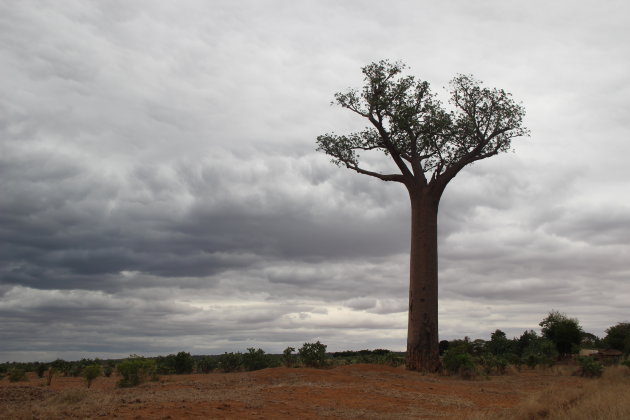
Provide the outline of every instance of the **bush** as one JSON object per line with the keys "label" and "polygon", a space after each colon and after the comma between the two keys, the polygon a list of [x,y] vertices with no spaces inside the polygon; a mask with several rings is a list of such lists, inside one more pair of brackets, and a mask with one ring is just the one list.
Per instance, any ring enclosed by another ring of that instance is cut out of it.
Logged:
{"label": "bush", "polygon": [[121,387],[127,387],[136,386],[151,378],[151,379],[156,378],[156,365],[154,360],[146,359],[143,357],[132,355],[131,357],[121,362],[117,367],[117,371],[122,377],[118,384]]}
{"label": "bush", "polygon": [[14,382],[25,381],[27,380],[27,378],[25,370],[19,368],[15,368],[11,370],[10,370],[8,374],[8,378],[10,382]]}
{"label": "bush", "polygon": [[387,365],[392,367],[396,367],[400,366],[405,363],[404,362],[404,358],[393,353],[388,351],[388,353],[378,356],[376,363],[381,364]]}
{"label": "bush", "polygon": [[283,351],[282,358],[282,363],[287,367],[291,367],[295,364],[296,360],[296,356],[292,353],[296,350],[292,347],[288,347]]}
{"label": "bush", "polygon": [[271,365],[271,361],[268,355],[261,349],[248,348],[246,353],[242,355],[242,359],[243,365],[247,371],[252,371],[264,369]]}
{"label": "bush", "polygon": [[230,353],[225,352],[223,355],[219,356],[219,367],[225,372],[234,372],[240,370],[243,364],[243,358],[241,352],[234,353],[230,352]]}
{"label": "bush", "polygon": [[505,374],[508,365],[508,361],[505,357],[501,356],[497,356],[489,353],[484,353],[477,358],[478,362],[483,369],[485,375],[496,374],[501,375]]}
{"label": "bush", "polygon": [[539,365],[543,365],[549,367],[553,366],[556,362],[558,357],[558,352],[554,343],[548,339],[536,337],[537,338],[531,340],[527,346],[523,351],[523,361],[528,367],[533,368]]}
{"label": "bush", "polygon": [[629,368],[630,370],[630,360],[626,360],[622,362],[621,363],[621,364]]}
{"label": "bush", "polygon": [[176,374],[189,374],[193,372],[194,363],[194,359],[192,357],[190,353],[184,352],[183,351],[174,356],[174,369]]}
{"label": "bush", "polygon": [[304,343],[302,347],[298,350],[299,356],[303,364],[310,367],[323,367],[326,363],[326,350],[327,346],[318,341],[315,343]]}
{"label": "bush", "polygon": [[105,377],[109,377],[112,375],[113,371],[114,370],[112,365],[108,364],[103,367],[103,373]]}
{"label": "bush", "polygon": [[43,378],[43,377],[45,373],[48,369],[48,366],[45,364],[39,364],[37,367],[36,371],[38,378]]}
{"label": "bush", "polygon": [[577,373],[581,376],[588,377],[601,377],[603,370],[603,365],[591,357],[578,357],[577,360],[580,367]]}
{"label": "bush", "polygon": [[197,372],[202,373],[208,373],[214,370],[218,367],[218,361],[215,357],[207,356],[202,356],[197,359],[196,368]]}
{"label": "bush", "polygon": [[464,379],[471,379],[476,376],[477,371],[471,354],[467,353],[465,347],[461,346],[450,346],[448,350],[445,351],[442,361],[444,368],[451,374],[458,374]]}
{"label": "bush", "polygon": [[82,376],[86,379],[87,387],[88,388],[90,388],[91,384],[92,384],[93,380],[100,376],[102,373],[102,368],[100,364],[95,364],[84,367],[82,371]]}
{"label": "bush", "polygon": [[156,358],[156,368],[158,374],[188,374],[193,372],[194,364],[194,360],[190,354],[182,351],[176,354],[171,354],[167,356],[160,356]]}

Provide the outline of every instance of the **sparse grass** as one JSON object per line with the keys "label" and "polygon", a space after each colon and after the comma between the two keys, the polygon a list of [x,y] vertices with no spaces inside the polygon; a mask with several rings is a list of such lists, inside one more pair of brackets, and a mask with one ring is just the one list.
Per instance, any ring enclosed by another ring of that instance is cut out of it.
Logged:
{"label": "sparse grass", "polygon": [[537,419],[560,420],[607,420],[630,419],[630,376],[625,368],[618,366],[613,366],[605,369],[601,378],[587,381],[573,387],[567,387],[553,386],[532,395],[515,407],[499,414],[476,414],[468,418],[472,420],[480,420],[484,419],[493,420],[533,420]]}
{"label": "sparse grass", "polygon": [[95,392],[84,389],[67,389],[42,400],[34,400],[9,406],[0,412],[0,417],[15,420],[78,418],[88,418],[109,416],[116,409],[116,403],[113,396],[100,392]]}

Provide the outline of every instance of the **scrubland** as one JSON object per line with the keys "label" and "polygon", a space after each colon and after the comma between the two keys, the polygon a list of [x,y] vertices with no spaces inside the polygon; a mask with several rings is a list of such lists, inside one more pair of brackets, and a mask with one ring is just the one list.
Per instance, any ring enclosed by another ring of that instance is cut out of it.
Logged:
{"label": "scrubland", "polygon": [[0,381],[0,419],[89,419],[106,418],[129,419],[315,419],[319,418],[366,419],[587,419],[617,419],[630,418],[630,369],[623,366],[607,367],[601,378],[586,378],[573,375],[577,366],[555,366],[551,368],[523,368],[519,371],[510,367],[505,375],[479,376],[469,381],[456,376],[426,375],[407,371],[403,368],[371,364],[356,364],[325,369],[279,367],[250,372],[173,375],[165,375],[136,387],[122,388],[117,386],[118,376],[96,378],[88,390],[84,379],[73,377],[57,377],[48,387],[42,378],[30,373],[27,381],[18,382]]}

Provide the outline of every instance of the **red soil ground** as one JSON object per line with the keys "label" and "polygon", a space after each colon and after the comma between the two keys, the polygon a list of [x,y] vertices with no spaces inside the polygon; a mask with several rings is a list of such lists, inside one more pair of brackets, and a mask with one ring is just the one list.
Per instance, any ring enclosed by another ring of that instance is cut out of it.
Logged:
{"label": "red soil ground", "polygon": [[163,376],[156,382],[146,383],[138,387],[121,389],[116,387],[117,377],[96,379],[89,390],[82,378],[55,377],[50,387],[45,386],[45,381],[31,375],[28,382],[9,383],[7,379],[0,380],[0,419],[104,418],[129,419],[303,419],[337,418],[354,419],[461,419],[482,413],[493,413],[512,407],[532,393],[553,385],[574,386],[584,379],[545,371],[523,370],[523,372],[468,381],[453,377],[421,374],[387,366],[358,364],[327,369],[291,368],[276,368],[246,373],[221,373]]}

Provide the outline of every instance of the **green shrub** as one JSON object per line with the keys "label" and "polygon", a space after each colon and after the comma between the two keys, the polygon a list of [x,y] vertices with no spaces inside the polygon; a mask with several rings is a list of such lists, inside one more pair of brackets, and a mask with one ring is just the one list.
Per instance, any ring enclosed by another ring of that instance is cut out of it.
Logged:
{"label": "green shrub", "polygon": [[294,347],[288,347],[286,348],[285,348],[281,357],[282,363],[283,365],[287,367],[291,367],[295,364],[296,360],[296,356],[292,353],[296,351]]}
{"label": "green shrub", "polygon": [[18,368],[14,368],[8,372],[8,378],[10,382],[13,382],[26,381],[27,379],[26,373],[24,369]]}
{"label": "green shrub", "polygon": [[36,371],[38,378],[43,378],[43,377],[45,373],[48,369],[48,366],[45,364],[39,364],[36,369]]}
{"label": "green shrub", "polygon": [[401,366],[405,362],[403,357],[389,351],[388,353],[377,356],[376,363],[390,366],[395,367]]}
{"label": "green shrub", "polygon": [[533,368],[539,365],[543,365],[549,367],[553,366],[556,362],[558,357],[558,352],[554,343],[548,339],[536,337],[530,341],[525,349],[524,347],[522,360],[528,367]]}
{"label": "green shrub", "polygon": [[259,370],[267,368],[271,366],[272,362],[269,356],[261,349],[248,348],[246,353],[244,353],[242,357],[243,363],[244,368],[248,371],[252,371]]}
{"label": "green shrub", "polygon": [[630,360],[626,360],[622,362],[621,363],[621,364],[629,368],[630,370]]}
{"label": "green shrub", "polygon": [[196,364],[196,371],[200,373],[208,373],[218,368],[218,362],[217,358],[209,356],[202,356],[197,359]]}
{"label": "green shrub", "polygon": [[136,386],[146,381],[151,378],[156,378],[156,365],[154,360],[146,359],[143,357],[132,355],[131,357],[121,362],[117,367],[117,371],[122,377],[118,384],[121,387],[129,387]]}
{"label": "green shrub", "polygon": [[86,379],[87,387],[88,388],[90,388],[91,384],[92,384],[93,380],[102,375],[102,368],[100,364],[92,364],[94,365],[85,366],[82,370],[82,376]]}
{"label": "green shrub", "polygon": [[326,350],[327,346],[318,341],[315,343],[304,343],[302,347],[298,350],[299,356],[303,364],[310,367],[323,367],[326,363]]}
{"label": "green shrub", "polygon": [[450,346],[448,350],[445,351],[442,361],[443,367],[451,374],[458,374],[464,379],[471,379],[476,376],[477,372],[472,355],[467,352],[465,347],[461,346]]}
{"label": "green shrub", "polygon": [[170,354],[167,356],[159,356],[155,359],[156,365],[156,373],[166,375],[173,374],[189,374],[193,372],[194,366],[194,360],[190,353],[184,352],[183,351],[176,354]]}
{"label": "green shrub", "polygon": [[243,358],[241,352],[234,353],[230,352],[230,353],[225,352],[224,354],[219,356],[219,367],[225,372],[234,372],[240,370],[243,364]]}
{"label": "green shrub", "polygon": [[578,374],[585,377],[601,377],[603,370],[603,365],[592,357],[578,357],[577,360],[580,367]]}
{"label": "green shrub", "polygon": [[508,360],[503,356],[499,356],[489,353],[482,353],[477,359],[478,363],[482,368],[485,375],[497,374],[501,375],[505,374],[508,364]]}
{"label": "green shrub", "polygon": [[113,371],[114,370],[112,365],[108,364],[103,367],[103,373],[105,377],[109,377],[112,375]]}
{"label": "green shrub", "polygon": [[174,356],[174,370],[176,374],[189,374],[193,372],[194,363],[194,359],[192,357],[190,353],[184,352],[183,351]]}

